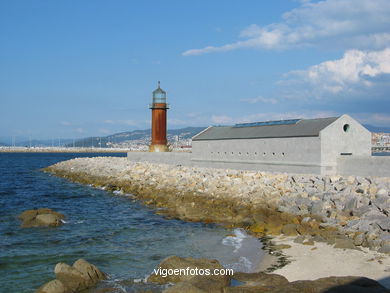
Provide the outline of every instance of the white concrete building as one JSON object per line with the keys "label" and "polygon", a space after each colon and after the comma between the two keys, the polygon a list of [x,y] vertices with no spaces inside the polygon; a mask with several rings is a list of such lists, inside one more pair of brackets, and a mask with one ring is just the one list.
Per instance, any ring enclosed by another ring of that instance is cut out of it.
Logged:
{"label": "white concrete building", "polygon": [[193,137],[191,161],[196,165],[202,166],[261,170],[266,171],[298,173],[331,174],[341,174],[346,165],[349,169],[351,160],[356,158],[367,159],[371,157],[371,133],[359,123],[347,115],[337,117],[314,119],[299,119],[238,124],[234,126],[222,126],[210,127]]}

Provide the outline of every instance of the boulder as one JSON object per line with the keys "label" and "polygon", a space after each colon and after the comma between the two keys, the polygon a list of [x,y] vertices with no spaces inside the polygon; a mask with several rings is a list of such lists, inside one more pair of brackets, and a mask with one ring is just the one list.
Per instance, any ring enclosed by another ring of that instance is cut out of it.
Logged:
{"label": "boulder", "polygon": [[98,281],[106,279],[106,275],[102,272],[95,266],[89,263],[83,259],[79,259],[71,266],[65,263],[58,263],[55,267],[54,271],[56,276],[56,279],[49,282],[40,287],[35,293],[72,293],[79,292],[88,288],[90,288],[96,285]]}
{"label": "boulder", "polygon": [[106,275],[101,271],[94,265],[90,263],[83,259],[78,259],[73,265],[73,266],[76,270],[80,272],[81,276],[86,280],[86,285],[89,287],[95,285],[98,281],[106,279]]}
{"label": "boulder", "polygon": [[87,288],[87,281],[82,274],[78,270],[71,266],[65,263],[58,263],[55,267],[55,271],[56,279],[58,279],[59,280],[73,291],[75,292],[83,290]]}
{"label": "boulder", "polygon": [[56,227],[62,225],[62,219],[64,219],[64,215],[50,209],[44,208],[28,210],[20,214],[18,218],[22,220],[22,228],[37,227]]}
{"label": "boulder", "polygon": [[61,218],[56,215],[52,214],[38,214],[35,219],[37,224],[40,226],[45,226],[54,227],[62,225]]}
{"label": "boulder", "polygon": [[60,281],[56,279],[51,281],[50,281],[41,286],[38,290],[35,291],[35,293],[73,293],[73,291],[67,287]]}
{"label": "boulder", "polygon": [[292,291],[282,290],[276,292],[311,292],[315,293],[317,292],[342,293],[355,292],[364,293],[389,292],[389,290],[384,287],[374,280],[362,277],[357,277],[348,276],[344,277],[326,277],[311,281],[307,280],[303,281],[295,281],[283,287]]}
{"label": "boulder", "polygon": [[[150,276],[148,277],[147,281],[157,283],[159,284],[176,283],[183,281],[187,281],[193,278],[201,271],[210,270],[211,272],[215,269],[225,269],[217,260],[211,259],[201,259],[203,258],[196,259],[190,257],[186,258],[175,256],[170,256],[163,260]],[[220,275],[218,276],[214,276],[214,279],[226,285],[227,286],[230,282],[230,276]],[[198,273],[194,273],[196,269]],[[172,274],[168,273],[172,271]]]}

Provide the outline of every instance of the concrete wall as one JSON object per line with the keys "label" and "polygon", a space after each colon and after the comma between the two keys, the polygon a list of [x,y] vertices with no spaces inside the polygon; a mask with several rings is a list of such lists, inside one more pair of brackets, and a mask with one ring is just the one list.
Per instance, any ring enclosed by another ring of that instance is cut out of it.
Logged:
{"label": "concrete wall", "polygon": [[321,168],[320,163],[321,155],[319,137],[298,137],[294,138],[279,138],[257,139],[244,139],[193,141],[192,146],[192,161],[198,166],[241,169],[277,172],[304,173],[321,173]]}
{"label": "concrete wall", "polygon": [[127,152],[127,158],[132,161],[137,162],[144,162],[159,163],[177,165],[190,166],[192,165],[191,158],[191,153],[182,152]]}
{"label": "concrete wall", "polygon": [[390,177],[390,156],[363,156],[359,157],[355,156],[356,157],[339,157],[337,160],[337,174],[342,175],[368,176],[381,177]]}
{"label": "concrete wall", "polygon": [[[371,133],[358,122],[347,115],[342,115],[340,118],[325,128],[320,132],[321,144],[321,162],[322,166],[332,167],[336,167],[338,157],[343,156],[353,157],[358,156],[371,156]],[[344,129],[346,127],[346,132]]]}

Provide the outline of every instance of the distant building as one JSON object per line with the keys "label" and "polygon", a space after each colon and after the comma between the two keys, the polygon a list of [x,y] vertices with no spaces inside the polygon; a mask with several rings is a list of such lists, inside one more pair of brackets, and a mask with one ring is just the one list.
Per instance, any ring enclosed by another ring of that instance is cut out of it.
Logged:
{"label": "distant building", "polygon": [[371,133],[359,123],[347,115],[337,117],[314,119],[299,119],[237,124],[233,126],[220,126],[210,127],[193,137],[191,162],[199,165],[229,168],[252,169],[266,171],[298,173],[337,174],[341,170],[339,161],[344,157],[352,158],[359,157],[369,158],[371,154]]}

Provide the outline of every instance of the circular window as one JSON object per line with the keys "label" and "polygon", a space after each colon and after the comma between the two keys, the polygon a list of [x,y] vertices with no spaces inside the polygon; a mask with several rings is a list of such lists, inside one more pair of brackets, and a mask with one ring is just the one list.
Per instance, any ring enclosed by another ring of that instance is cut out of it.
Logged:
{"label": "circular window", "polygon": [[350,125],[348,124],[344,124],[343,128],[344,132],[348,132],[350,128]]}

